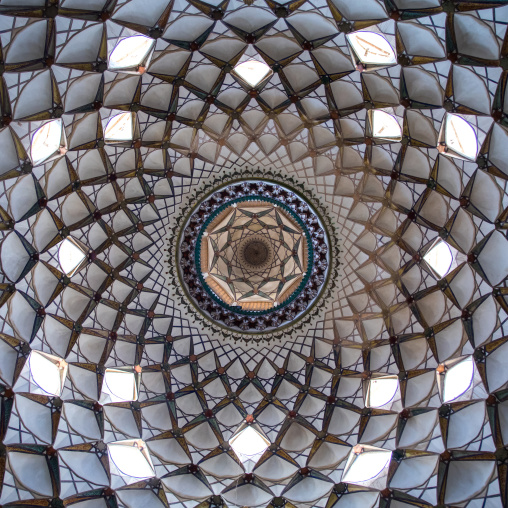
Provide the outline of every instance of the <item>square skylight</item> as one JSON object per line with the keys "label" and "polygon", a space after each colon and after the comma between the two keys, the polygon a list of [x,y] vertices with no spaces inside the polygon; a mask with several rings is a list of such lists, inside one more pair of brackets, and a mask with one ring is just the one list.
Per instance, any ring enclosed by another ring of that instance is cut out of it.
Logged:
{"label": "square skylight", "polygon": [[269,440],[261,429],[257,424],[250,425],[250,424],[243,423],[235,432],[229,441],[230,446],[232,447],[238,457],[249,470],[248,463],[250,462],[252,466],[257,462],[262,455],[271,444]]}
{"label": "square skylight", "polygon": [[112,473],[121,477],[128,484],[135,483],[155,476],[155,470],[145,442],[140,439],[135,440],[129,440],[113,442],[108,444],[108,456]]}
{"label": "square skylight", "polygon": [[368,382],[366,398],[366,406],[372,408],[381,408],[388,405],[394,400],[399,388],[399,381],[397,376],[385,376],[377,378],[373,378]]}
{"label": "square skylight", "polygon": [[400,141],[402,138],[402,130],[396,118],[392,115],[381,110],[369,110],[369,120],[371,125],[372,137],[376,139],[391,141]]}
{"label": "square skylight", "polygon": [[70,277],[74,274],[86,258],[86,254],[78,244],[70,237],[68,237],[61,242],[58,251],[58,259],[60,267],[65,274]]}
{"label": "square skylight", "polygon": [[128,141],[133,139],[134,127],[134,118],[132,112],[124,112],[116,115],[110,118],[106,126],[104,134],[104,139],[109,142],[122,141]]}
{"label": "square skylight", "polygon": [[452,270],[454,259],[452,248],[444,241],[439,238],[423,257],[424,262],[432,269],[439,278],[443,278]]}
{"label": "square skylight", "polygon": [[32,393],[59,397],[62,392],[68,368],[67,363],[61,358],[36,350],[32,350],[28,359],[31,382],[35,384],[30,386],[30,392]]}
{"label": "square skylight", "polygon": [[459,115],[447,113],[442,122],[438,146],[439,151],[445,155],[466,160],[476,161],[479,149],[479,145],[476,131],[470,123]]}
{"label": "square skylight", "polygon": [[342,475],[341,482],[349,483],[372,488],[379,490],[383,490],[386,486],[388,471],[392,455],[391,451],[366,445],[357,444],[351,451]]}
{"label": "square skylight", "polygon": [[254,88],[273,73],[269,66],[263,62],[252,59],[247,61],[240,63],[234,67],[233,72],[238,77],[253,88]]}
{"label": "square skylight", "polygon": [[141,67],[146,67],[155,44],[155,40],[143,35],[135,35],[135,36],[124,38],[118,43],[110,54],[108,68],[115,71],[124,71],[139,72]]}
{"label": "square skylight", "polygon": [[394,50],[386,38],[382,35],[378,33],[369,31],[358,31],[346,35],[346,38],[352,51],[352,59],[355,66],[359,63],[369,67],[391,66],[397,64],[397,59]]}
{"label": "square skylight", "polygon": [[137,400],[141,375],[139,366],[137,367],[131,367],[109,368],[105,371],[100,399],[101,404],[121,402],[128,402]]}
{"label": "square skylight", "polygon": [[438,385],[441,390],[441,396],[443,404],[453,402],[462,397],[471,389],[472,391],[475,372],[475,363],[472,356],[468,356],[457,362],[453,361],[448,362],[438,368],[438,373],[444,373],[444,378]]}
{"label": "square skylight", "polygon": [[66,143],[65,140],[65,134],[63,128],[63,123],[59,118],[46,123],[36,130],[32,138],[31,149],[31,157],[34,165],[40,164],[58,155],[63,155]]}

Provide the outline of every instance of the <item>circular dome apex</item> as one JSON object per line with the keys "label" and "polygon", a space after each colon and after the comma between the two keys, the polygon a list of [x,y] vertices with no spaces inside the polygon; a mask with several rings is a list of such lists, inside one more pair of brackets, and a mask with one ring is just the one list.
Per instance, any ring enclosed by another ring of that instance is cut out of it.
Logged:
{"label": "circular dome apex", "polygon": [[[329,262],[328,236],[312,206],[292,190],[279,184],[262,180],[242,180],[217,188],[195,205],[180,234],[179,269],[191,302],[208,318],[233,330],[245,332],[266,332],[297,321],[315,303],[327,278]],[[253,319],[243,319],[248,315]]]}
{"label": "circular dome apex", "polygon": [[307,248],[307,241],[304,231],[275,204],[261,201],[236,202],[221,213],[220,222],[217,226],[210,225],[203,234],[201,242],[201,271],[206,273],[205,282],[209,287],[213,285],[220,292],[219,286],[226,293],[222,299],[231,305],[238,305],[243,309],[252,309],[273,307],[282,304],[292,293],[291,288],[299,286],[308,267]]}
{"label": "circular dome apex", "polygon": [[270,246],[264,237],[255,237],[253,238],[246,238],[242,245],[240,246],[238,255],[240,260],[240,263],[252,269],[261,269],[268,264],[273,256],[270,251]]}

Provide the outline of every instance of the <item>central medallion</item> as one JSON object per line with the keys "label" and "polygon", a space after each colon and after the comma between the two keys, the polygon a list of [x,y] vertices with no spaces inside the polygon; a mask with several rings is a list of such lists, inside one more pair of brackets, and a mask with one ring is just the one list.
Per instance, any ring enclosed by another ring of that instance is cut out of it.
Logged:
{"label": "central medallion", "polygon": [[205,284],[227,305],[250,311],[264,311],[283,304],[299,287],[309,267],[308,259],[310,236],[305,226],[292,211],[286,211],[281,201],[277,200],[253,199],[249,197],[234,200],[229,205],[212,215],[211,220],[200,236],[200,271]]}
{"label": "central medallion", "polygon": [[319,295],[326,279],[329,262],[329,253],[327,237],[318,215],[307,201],[295,192],[279,184],[264,181],[248,180],[223,186],[202,199],[189,215],[180,236],[179,261],[179,276],[193,304],[209,319],[234,331],[257,333],[278,329],[297,320],[310,309]]}

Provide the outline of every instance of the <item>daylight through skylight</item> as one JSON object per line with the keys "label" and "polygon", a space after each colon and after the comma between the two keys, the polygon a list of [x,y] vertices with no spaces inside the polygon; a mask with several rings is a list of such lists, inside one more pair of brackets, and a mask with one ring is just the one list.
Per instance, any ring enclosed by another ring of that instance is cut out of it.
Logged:
{"label": "daylight through skylight", "polygon": [[108,368],[105,372],[102,389],[101,400],[115,402],[124,402],[137,400],[138,396],[138,382],[137,378],[139,375],[136,371],[131,368],[119,369],[121,368]]}
{"label": "daylight through skylight", "polygon": [[386,65],[394,65],[397,61],[396,56],[393,49],[385,37],[377,33],[369,31],[360,31],[351,33],[346,36],[348,41],[357,55],[361,63],[365,64]]}
{"label": "daylight through skylight", "polygon": [[[446,116],[445,133],[445,139],[446,147],[454,152],[459,156],[471,160],[476,160],[479,148],[476,133],[471,124],[458,115],[448,113]],[[447,151],[446,154],[453,156],[454,154]]]}
{"label": "daylight through skylight", "polygon": [[[374,479],[382,474],[384,470],[388,468],[391,458],[392,452],[387,450],[372,450],[366,449],[357,455],[354,450],[350,452],[350,456],[341,480],[343,482],[358,484],[364,483]],[[361,445],[356,445],[361,449]]]}
{"label": "daylight through skylight", "polygon": [[64,381],[67,369],[67,363],[59,358],[43,353],[39,351],[33,350],[28,359],[31,376],[35,384],[50,396],[60,396],[62,391]]}
{"label": "daylight through skylight", "polygon": [[398,141],[402,140],[402,130],[395,117],[381,110],[370,110],[370,116],[372,127],[372,136],[375,138]]}
{"label": "daylight through skylight", "polygon": [[67,238],[61,242],[58,252],[59,263],[64,273],[68,276],[72,276],[75,270],[86,257],[85,253],[81,250],[75,242],[69,238]]}
{"label": "daylight through skylight", "polygon": [[38,165],[51,157],[60,149],[62,136],[62,121],[58,119],[46,123],[38,129],[37,129],[32,138],[31,155],[34,165]]}
{"label": "daylight through skylight", "polygon": [[115,70],[135,68],[141,64],[152,48],[154,46],[155,40],[142,35],[135,35],[137,36],[128,37],[119,42],[112,52],[109,58],[109,70]]}
{"label": "daylight through skylight", "polygon": [[443,399],[443,403],[447,403],[452,402],[466,392],[472,385],[474,373],[474,364],[473,357],[469,356],[446,371],[444,380]]}
{"label": "daylight through skylight", "polygon": [[156,475],[145,443],[141,440],[128,440],[115,442],[108,444],[108,453],[110,461],[115,465],[121,475],[126,477],[140,480],[150,478]]}
{"label": "daylight through skylight", "polygon": [[395,396],[399,385],[398,378],[394,376],[383,378],[376,378],[369,381],[367,404],[368,407],[377,408],[381,407],[389,403]]}
{"label": "daylight through skylight", "polygon": [[124,113],[121,113],[114,116],[109,120],[106,127],[104,136],[106,141],[125,141],[132,140],[133,136],[133,118],[131,112]]}
{"label": "daylight through skylight", "polygon": [[272,73],[271,69],[264,63],[257,60],[249,60],[239,64],[234,68],[234,72],[242,79],[247,83],[253,87],[255,87],[269,75]]}
{"label": "daylight through skylight", "polygon": [[453,261],[453,255],[449,246],[446,242],[441,240],[432,247],[425,255],[423,259],[439,276],[441,278],[445,277],[450,271]]}
{"label": "daylight through skylight", "polygon": [[243,457],[247,458],[262,454],[268,447],[270,443],[267,439],[251,426],[247,426],[236,435],[234,435],[229,441],[229,443],[235,452],[240,458]]}

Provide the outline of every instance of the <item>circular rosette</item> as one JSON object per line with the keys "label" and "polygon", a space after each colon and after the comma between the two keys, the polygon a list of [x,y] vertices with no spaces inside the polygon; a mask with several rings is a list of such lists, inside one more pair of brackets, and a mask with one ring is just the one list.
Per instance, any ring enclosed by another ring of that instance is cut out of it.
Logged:
{"label": "circular rosette", "polygon": [[178,250],[180,278],[192,303],[209,319],[236,332],[257,333],[274,330],[300,319],[313,305],[320,295],[327,276],[329,263],[329,245],[328,236],[317,213],[310,203],[293,190],[277,183],[255,180],[243,180],[221,187],[205,196],[194,208],[183,226]]}

